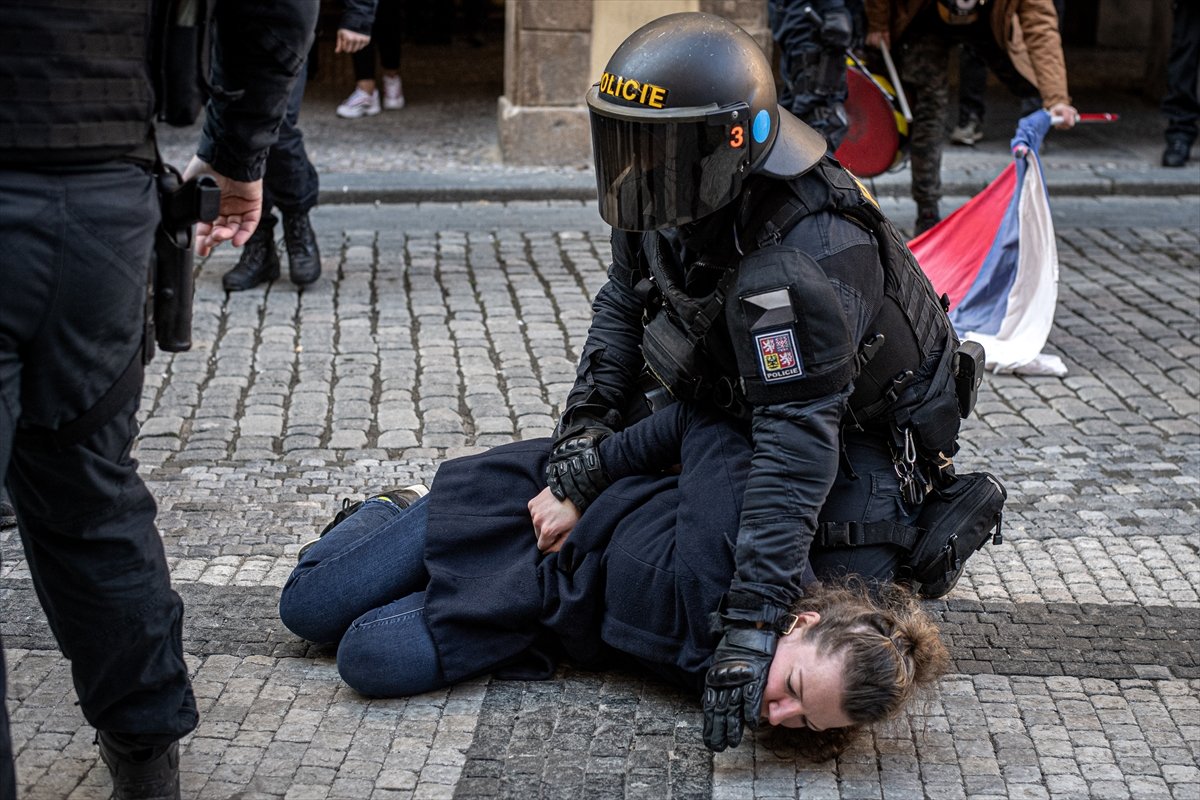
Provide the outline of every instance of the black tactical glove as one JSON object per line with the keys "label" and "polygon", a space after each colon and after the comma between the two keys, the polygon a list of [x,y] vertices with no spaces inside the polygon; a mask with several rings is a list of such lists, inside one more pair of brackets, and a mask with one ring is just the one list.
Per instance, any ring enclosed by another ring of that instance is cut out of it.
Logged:
{"label": "black tactical glove", "polygon": [[599,452],[599,443],[612,432],[605,427],[589,427],[558,440],[553,446],[546,474],[547,484],[557,499],[562,500],[570,499],[581,514],[611,482],[604,471]]}
{"label": "black tactical glove", "polygon": [[740,628],[727,629],[715,652],[714,662],[707,672],[703,700],[704,725],[702,737],[707,748],[715,752],[722,752],[728,747],[737,747],[741,741],[745,724],[755,729],[759,723],[763,694],[778,638],[774,629]]}
{"label": "black tactical glove", "polygon": [[759,723],[765,686],[779,637],[791,632],[798,618],[787,611],[784,596],[769,598],[744,589],[732,589],[723,599],[718,613],[723,629],[723,636],[714,654],[714,662],[707,672],[703,700],[704,722],[703,738],[706,746],[717,753],[740,743],[745,725],[756,728]]}
{"label": "black tactical glove", "polygon": [[852,39],[853,29],[853,24],[851,16],[845,9],[831,9],[824,14],[820,32],[821,41],[828,48],[843,50],[849,47]]}

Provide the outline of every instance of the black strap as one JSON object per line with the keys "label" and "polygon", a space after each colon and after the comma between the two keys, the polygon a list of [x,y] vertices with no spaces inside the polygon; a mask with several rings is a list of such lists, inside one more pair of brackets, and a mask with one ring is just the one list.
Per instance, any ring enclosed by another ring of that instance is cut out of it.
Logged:
{"label": "black strap", "polygon": [[141,391],[144,373],[143,350],[139,348],[127,367],[97,403],[80,416],[58,429],[30,426],[19,428],[16,436],[21,446],[47,450],[64,450],[81,442],[108,423],[124,405]]}
{"label": "black strap", "polygon": [[[714,291],[705,298],[693,298],[679,286],[680,275],[674,274],[663,250],[662,237],[656,237],[655,250],[647,260],[654,283],[670,309],[683,323],[688,337],[694,342],[698,342],[706,336],[713,323],[722,315],[728,290],[736,275],[736,270],[731,267],[725,268]],[[634,288],[641,293],[646,290]]]}
{"label": "black strap", "polygon": [[818,524],[813,540],[813,545],[826,548],[839,548],[882,545],[893,545],[910,552],[921,532],[919,528],[892,521],[880,521],[871,523],[851,522],[831,523],[827,522]]}

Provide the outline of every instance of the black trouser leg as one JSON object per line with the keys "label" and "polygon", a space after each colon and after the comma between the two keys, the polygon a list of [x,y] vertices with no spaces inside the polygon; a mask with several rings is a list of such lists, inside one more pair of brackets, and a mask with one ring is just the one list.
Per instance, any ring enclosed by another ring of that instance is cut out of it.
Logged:
{"label": "black trouser leg", "polygon": [[69,658],[82,712],[94,727],[146,746],[165,745],[193,730],[197,718],[181,644],[182,603],[171,587],[162,543],[154,524],[155,506],[131,456],[141,384],[137,381],[127,399],[78,442],[58,446],[44,441],[44,433],[60,431],[96,406],[140,352],[147,271],[159,210],[152,177],[132,164],[115,163],[44,174],[0,170],[0,270],[0,399],[3,403],[2,459],[34,585],[63,654]]}

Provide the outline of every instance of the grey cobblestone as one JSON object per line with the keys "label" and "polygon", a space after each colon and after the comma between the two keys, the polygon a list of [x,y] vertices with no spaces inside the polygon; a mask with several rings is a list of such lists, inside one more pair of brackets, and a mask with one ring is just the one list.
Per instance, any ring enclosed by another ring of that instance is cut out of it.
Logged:
{"label": "grey cobblestone", "polygon": [[[552,682],[524,684],[481,679],[444,692],[401,700],[368,700],[339,681],[330,649],[302,643],[281,627],[274,606],[300,546],[322,528],[341,498],[432,479],[439,461],[514,439],[548,435],[569,387],[607,259],[607,242],[589,206],[566,202],[485,207],[431,205],[387,210],[405,224],[382,223],[381,211],[347,206],[315,212],[327,278],[301,293],[286,283],[226,297],[219,280],[237,256],[221,250],[199,265],[193,352],[158,356],[147,376],[137,457],[160,506],[159,523],[176,585],[186,604],[185,645],[203,723],[183,744],[183,790],[186,798],[648,797],[809,798],[1196,798],[1200,790],[1200,580],[1200,243],[1194,228],[1084,228],[1060,233],[1060,303],[1050,347],[1071,369],[1066,379],[987,375],[958,462],[1000,474],[1010,490],[1003,545],[982,549],[949,599],[931,605],[951,646],[955,669],[928,702],[864,738],[836,762],[813,765],[760,738],[714,757],[701,746],[695,699],[623,673],[560,672]],[[75,703],[70,676],[38,608],[17,538],[12,530],[0,533],[9,704],[22,797],[90,800],[108,796],[108,778]]]}

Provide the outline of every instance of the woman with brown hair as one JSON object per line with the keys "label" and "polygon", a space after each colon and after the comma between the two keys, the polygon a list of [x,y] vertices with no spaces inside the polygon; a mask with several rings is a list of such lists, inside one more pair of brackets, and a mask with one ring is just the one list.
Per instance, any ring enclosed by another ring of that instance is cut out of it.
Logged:
{"label": "woman with brown hair", "polygon": [[[338,643],[337,662],[342,677],[354,689],[371,696],[406,696],[440,688],[489,671],[501,678],[547,679],[563,659],[585,668],[635,668],[700,693],[719,638],[711,623],[733,574],[738,518],[752,451],[744,431],[733,421],[677,403],[609,437],[601,444],[604,465],[612,484],[582,512],[545,489],[546,440],[519,442],[442,464],[427,496],[422,486],[388,492],[349,506],[302,555],[279,601],[281,617],[291,631],[311,641]],[[863,583],[819,584],[810,574],[808,587],[779,632],[779,642],[761,697],[739,699],[747,724],[806,729],[824,741],[843,742],[846,732],[891,717],[943,671],[948,657],[933,623],[907,591]],[[740,725],[726,737],[732,747],[740,740]]]}

